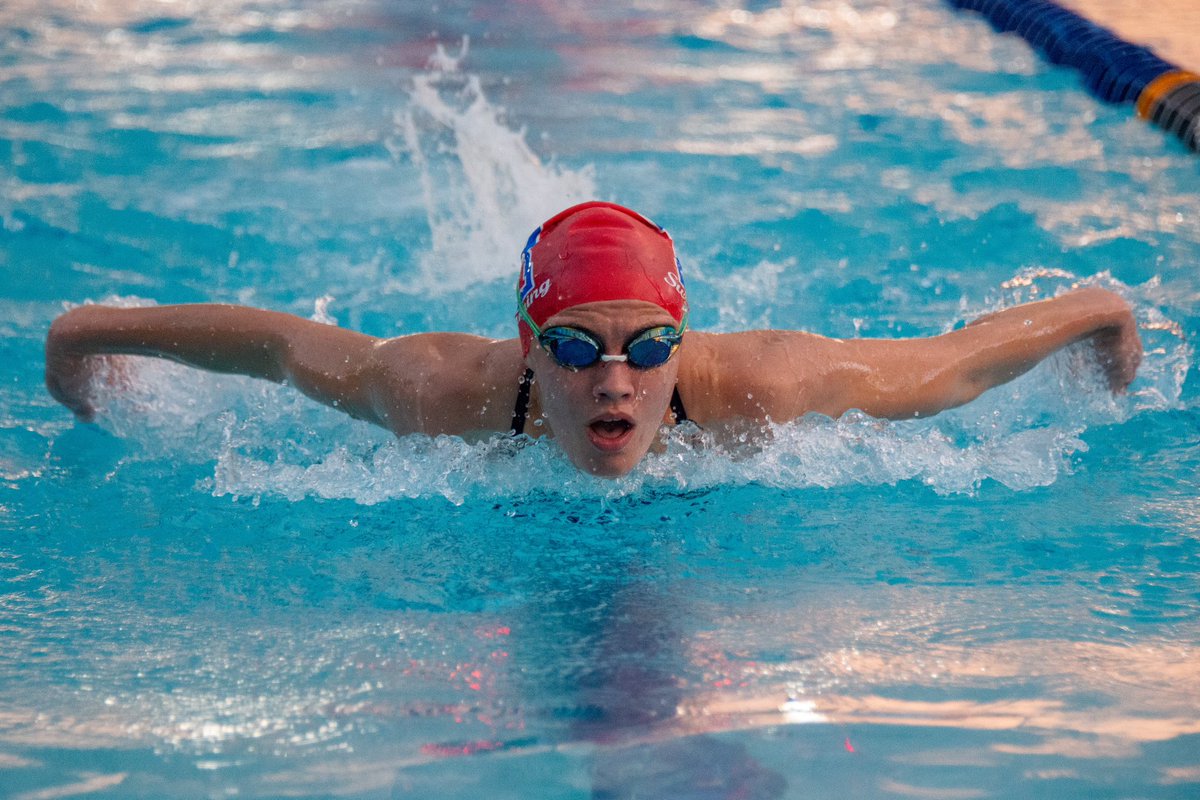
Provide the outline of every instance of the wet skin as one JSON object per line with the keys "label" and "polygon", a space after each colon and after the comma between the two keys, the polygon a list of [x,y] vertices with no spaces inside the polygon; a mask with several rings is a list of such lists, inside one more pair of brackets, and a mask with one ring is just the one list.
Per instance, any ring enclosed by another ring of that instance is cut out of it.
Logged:
{"label": "wet skin", "polygon": [[[634,468],[654,444],[666,416],[679,371],[680,351],[662,366],[646,370],[634,368],[626,362],[602,362],[574,372],[560,366],[535,342],[524,362],[536,375],[534,388],[543,418],[557,442],[575,466],[595,476],[620,477]],[[604,344],[606,355],[620,355],[627,341],[649,328],[679,324],[664,309],[642,300],[590,302],[567,309],[548,319],[543,329],[564,325],[587,330]]]}

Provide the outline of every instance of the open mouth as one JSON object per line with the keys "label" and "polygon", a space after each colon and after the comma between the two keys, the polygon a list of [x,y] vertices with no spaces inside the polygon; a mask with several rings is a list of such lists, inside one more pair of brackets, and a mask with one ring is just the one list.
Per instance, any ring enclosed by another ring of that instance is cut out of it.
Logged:
{"label": "open mouth", "polygon": [[613,451],[621,449],[631,437],[635,425],[627,419],[615,418],[603,418],[592,421],[588,426],[588,433],[591,443],[600,450]]}

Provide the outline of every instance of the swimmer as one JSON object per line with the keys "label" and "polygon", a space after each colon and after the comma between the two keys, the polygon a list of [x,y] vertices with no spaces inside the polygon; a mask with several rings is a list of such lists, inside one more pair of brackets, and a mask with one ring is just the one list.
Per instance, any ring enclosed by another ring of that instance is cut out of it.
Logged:
{"label": "swimmer", "polygon": [[577,468],[597,476],[616,477],[631,471],[660,440],[665,427],[688,420],[717,434],[816,413],[836,418],[852,408],[880,418],[924,417],[968,402],[988,389],[1011,380],[1064,346],[1090,340],[1112,392],[1124,392],[1141,361],[1142,347],[1129,305],[1116,293],[1092,287],[992,313],[950,333],[925,338],[838,340],[800,331],[768,330],[710,334],[689,329],[686,291],[672,241],[665,231],[632,210],[609,202],[589,202],[562,211],[534,231],[522,255],[516,303],[518,338],[496,340],[461,333],[433,332],[383,339],[277,312],[218,303],[122,309],[89,304],[66,312],[53,322],[46,341],[46,383],[51,394],[83,420],[93,419],[92,378],[103,359],[124,355],[157,356],[215,372],[242,374],[288,384],[314,399],[403,436],[415,433],[475,438],[500,434],[552,436]]}

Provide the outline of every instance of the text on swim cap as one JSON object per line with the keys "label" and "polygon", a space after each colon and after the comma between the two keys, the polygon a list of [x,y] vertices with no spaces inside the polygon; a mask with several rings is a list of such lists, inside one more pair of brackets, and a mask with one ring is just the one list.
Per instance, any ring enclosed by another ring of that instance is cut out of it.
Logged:
{"label": "text on swim cap", "polygon": [[684,288],[680,276],[678,272],[670,272],[665,275],[663,279],[669,286],[677,291],[680,295],[684,295]]}
{"label": "text on swim cap", "polygon": [[541,284],[529,290],[522,295],[522,299],[526,308],[530,308],[535,301],[546,296],[549,292],[551,284],[551,278],[546,278]]}

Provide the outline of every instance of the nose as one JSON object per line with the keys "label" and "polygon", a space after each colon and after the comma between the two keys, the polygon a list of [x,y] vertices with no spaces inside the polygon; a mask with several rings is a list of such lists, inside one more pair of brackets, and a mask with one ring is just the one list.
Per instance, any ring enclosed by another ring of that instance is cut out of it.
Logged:
{"label": "nose", "polygon": [[594,397],[598,400],[612,402],[631,399],[635,394],[636,390],[633,379],[633,370],[626,362],[618,361],[600,363],[595,371],[598,376],[593,388]]}

